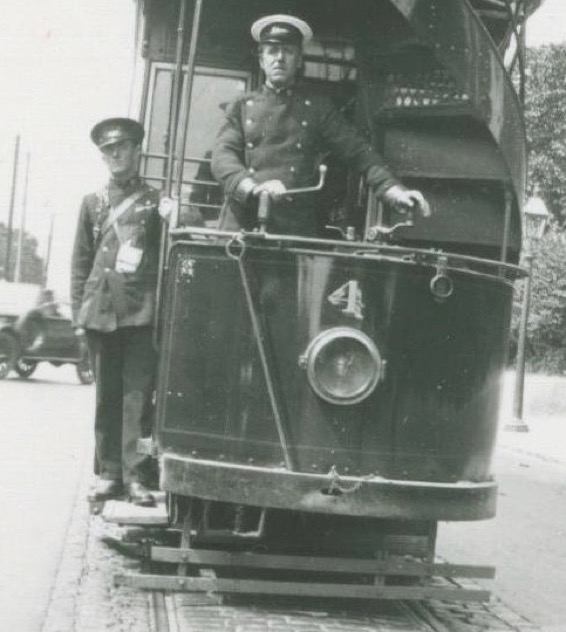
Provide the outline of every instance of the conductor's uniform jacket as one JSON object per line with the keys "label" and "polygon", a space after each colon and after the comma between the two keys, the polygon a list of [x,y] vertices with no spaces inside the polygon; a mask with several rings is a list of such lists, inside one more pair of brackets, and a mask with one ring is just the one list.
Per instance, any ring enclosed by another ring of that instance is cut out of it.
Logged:
{"label": "conductor's uniform jacket", "polygon": [[[158,264],[160,225],[158,210],[158,192],[136,178],[124,185],[111,181],[103,191],[85,196],[81,206],[72,258],[71,291],[74,325],[85,329],[96,382],[95,441],[95,471],[101,478],[129,483],[150,481],[151,471],[148,457],[137,453],[137,440],[151,433],[152,411],[152,394],[154,389],[156,360],[152,334]],[[135,249],[139,258],[136,265],[120,265],[124,260],[120,249],[123,244]],[[116,220],[116,227],[112,222],[112,209],[126,209]]]}
{"label": "conductor's uniform jacket", "polygon": [[[326,97],[314,94],[305,86],[299,84],[289,89],[277,91],[265,85],[258,91],[239,96],[226,107],[226,119],[219,131],[212,155],[212,172],[224,189],[225,201],[220,218],[220,227],[227,230],[253,227],[256,221],[257,203],[251,194],[256,185],[269,180],[280,180],[287,189],[312,186],[318,179],[317,171],[321,155],[328,151],[361,175],[365,175],[367,182],[379,195],[398,182],[386,166],[382,158],[344,118]],[[269,231],[313,235],[317,233],[316,199],[309,195],[279,199],[271,205]]]}
{"label": "conductor's uniform jacket", "polygon": [[[111,180],[107,188],[95,193],[85,196],[81,205],[72,261],[71,293],[74,325],[103,332],[111,332],[120,327],[151,325],[155,307],[155,292],[158,265],[159,235],[158,192],[135,178],[124,186]],[[134,272],[117,272],[116,261],[121,242],[127,242],[143,251],[142,259]],[[118,232],[109,220],[110,211],[131,195],[140,195],[117,220]]]}

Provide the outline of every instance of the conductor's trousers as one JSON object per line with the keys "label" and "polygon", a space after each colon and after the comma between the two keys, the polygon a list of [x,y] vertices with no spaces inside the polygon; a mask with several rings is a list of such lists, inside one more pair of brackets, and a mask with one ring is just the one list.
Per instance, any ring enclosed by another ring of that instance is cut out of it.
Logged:
{"label": "conductor's trousers", "polygon": [[106,333],[90,329],[85,330],[96,384],[95,433],[95,471],[102,479],[120,481],[126,484],[137,482],[151,484],[151,458],[137,453],[137,439],[151,434],[152,405],[156,360],[152,337],[152,328],[148,326],[120,327],[114,331]]}

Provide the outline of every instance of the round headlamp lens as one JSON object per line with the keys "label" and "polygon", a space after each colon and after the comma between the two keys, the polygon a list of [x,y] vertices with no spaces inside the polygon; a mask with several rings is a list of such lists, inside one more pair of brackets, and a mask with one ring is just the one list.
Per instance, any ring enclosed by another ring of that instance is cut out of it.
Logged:
{"label": "round headlamp lens", "polygon": [[359,331],[345,327],[338,327],[321,332],[309,345],[306,354],[306,365],[309,382],[314,391],[323,399],[331,403],[344,405],[358,403],[362,401],[371,394],[382,376],[382,360],[376,345],[367,335]]}

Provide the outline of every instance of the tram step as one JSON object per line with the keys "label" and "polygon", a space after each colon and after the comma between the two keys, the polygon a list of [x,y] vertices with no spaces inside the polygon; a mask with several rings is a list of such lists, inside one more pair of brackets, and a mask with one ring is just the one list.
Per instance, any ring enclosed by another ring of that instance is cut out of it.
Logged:
{"label": "tram step", "polygon": [[108,522],[126,525],[140,525],[147,526],[168,525],[168,517],[165,502],[165,498],[162,492],[155,493],[157,503],[155,507],[140,507],[124,501],[116,500],[107,501],[102,512],[103,519]]}

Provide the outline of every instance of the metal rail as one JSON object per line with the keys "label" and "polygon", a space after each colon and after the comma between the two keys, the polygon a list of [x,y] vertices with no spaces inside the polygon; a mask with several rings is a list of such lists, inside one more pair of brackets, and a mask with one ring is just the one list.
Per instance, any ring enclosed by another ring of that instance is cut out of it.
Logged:
{"label": "metal rail", "polygon": [[187,64],[185,91],[183,99],[186,105],[186,112],[181,143],[178,149],[177,163],[179,166],[179,172],[176,187],[177,198],[180,199],[181,195],[185,151],[188,134],[191,107],[191,100],[196,57],[196,51],[199,34],[203,0],[196,0],[194,8],[189,52]]}
{"label": "metal rail", "polygon": [[[203,593],[185,593],[181,595],[167,591],[151,591],[148,596],[148,605],[152,632],[187,632],[195,629],[187,606],[192,607],[207,606],[208,621],[210,625],[225,626],[230,619],[230,605],[222,606]],[[349,614],[342,609],[337,614],[341,628],[351,613],[350,628],[353,632],[359,629],[366,631],[371,629],[377,632],[385,626],[389,629],[393,622],[392,619],[407,632],[457,632],[463,628],[452,624],[450,620],[440,618],[428,604],[417,601],[399,601],[388,606],[382,618],[378,612],[372,613],[370,622],[366,607],[362,606],[362,623],[358,622],[358,613],[354,606]],[[296,628],[298,619],[303,619],[307,629],[313,632],[324,632],[336,617],[331,608],[321,611],[319,605],[312,606],[307,602],[301,601],[299,608],[288,605],[288,612],[294,621],[286,623],[282,618],[281,606],[275,603],[272,616],[269,612],[269,608],[263,600],[260,612],[256,608],[249,610],[250,614],[257,612],[257,618],[261,620],[262,629],[269,625],[268,619],[273,616],[277,629],[284,632],[287,625],[290,632]],[[220,606],[215,610],[214,605]]]}
{"label": "metal rail", "polygon": [[[446,256],[449,265],[462,264],[462,271],[470,271],[465,266],[474,265],[494,270],[500,276],[507,274],[513,278],[523,278],[528,272],[520,266],[504,262],[432,249],[414,248],[384,244],[301,237],[254,232],[248,232],[236,233],[206,228],[188,227],[170,230],[170,235],[178,237],[188,237],[192,234],[196,235],[197,240],[185,239],[177,239],[174,245],[209,245],[221,238],[232,240],[235,236],[257,246],[262,243],[283,246],[288,246],[293,252],[333,256],[348,256],[352,255],[375,256],[380,255],[389,256],[391,261],[410,262],[417,259],[421,263],[434,260],[441,256]],[[322,245],[329,249],[324,251],[315,247]],[[203,240],[202,237],[209,237],[209,240]]]}
{"label": "metal rail", "polygon": [[[179,95],[182,78],[182,54],[185,38],[185,32],[184,27],[187,4],[188,0],[181,0],[179,11],[177,30],[177,38],[175,72],[170,98],[170,115],[168,126],[166,143],[167,147],[166,166],[164,179],[165,183],[165,191],[167,196],[171,196],[173,178],[174,164],[175,134],[178,122]],[[159,336],[159,331],[161,308],[161,299],[163,291],[163,282],[169,247],[168,227],[162,223],[160,234],[157,281],[156,286],[156,306],[153,327],[153,345],[157,347]]]}

